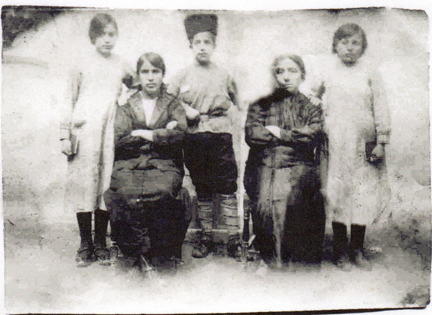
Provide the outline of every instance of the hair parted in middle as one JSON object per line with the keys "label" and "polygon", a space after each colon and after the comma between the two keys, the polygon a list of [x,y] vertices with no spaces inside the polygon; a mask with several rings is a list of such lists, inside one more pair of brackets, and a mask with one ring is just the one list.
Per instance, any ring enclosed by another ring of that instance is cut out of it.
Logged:
{"label": "hair parted in middle", "polygon": [[141,55],[137,62],[137,66],[136,71],[139,76],[139,72],[142,66],[145,62],[146,61],[148,61],[152,66],[161,70],[163,75],[165,75],[166,69],[166,67],[163,59],[159,54],[151,52],[148,52]]}
{"label": "hair parted in middle", "polygon": [[303,60],[300,56],[293,54],[283,54],[278,56],[274,59],[274,60],[272,64],[271,69],[273,76],[275,76],[279,62],[286,59],[290,59],[297,64],[300,70],[302,75],[302,79],[304,80],[306,75],[306,71],[305,66]]}

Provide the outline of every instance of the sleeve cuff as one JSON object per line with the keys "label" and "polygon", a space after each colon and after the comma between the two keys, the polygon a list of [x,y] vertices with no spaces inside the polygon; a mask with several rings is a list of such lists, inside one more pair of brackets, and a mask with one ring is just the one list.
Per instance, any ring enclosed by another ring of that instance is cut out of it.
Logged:
{"label": "sleeve cuff", "polygon": [[60,131],[60,140],[69,139],[70,139],[70,133],[71,135],[70,129],[62,128]]}
{"label": "sleeve cuff", "polygon": [[390,138],[388,134],[379,134],[377,137],[377,143],[384,144],[388,144],[389,142],[389,138]]}

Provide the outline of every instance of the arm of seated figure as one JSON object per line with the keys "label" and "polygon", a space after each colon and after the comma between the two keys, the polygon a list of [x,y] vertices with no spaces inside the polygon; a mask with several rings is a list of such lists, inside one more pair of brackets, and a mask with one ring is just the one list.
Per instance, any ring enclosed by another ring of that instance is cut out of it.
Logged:
{"label": "arm of seated figure", "polygon": [[277,126],[273,125],[270,125],[265,127],[273,136],[283,141],[288,141],[286,142],[295,141],[308,143],[311,142],[313,137],[314,132],[310,127],[306,126],[300,129],[284,130]]}
{"label": "arm of seated figure", "polygon": [[269,125],[264,127],[268,130],[269,130],[272,135],[279,139],[281,138],[281,128],[277,126],[273,125]]}
{"label": "arm of seated figure", "polygon": [[131,136],[136,137],[140,137],[143,139],[153,142],[153,132],[152,130],[138,129],[139,130],[134,130],[131,132]]}
{"label": "arm of seated figure", "polygon": [[166,125],[166,129],[174,129],[178,124],[179,123],[175,120],[172,121],[171,121]]}
{"label": "arm of seated figure", "polygon": [[313,129],[308,126],[306,126],[300,129],[293,129],[291,132],[291,136],[293,141],[303,142],[304,143],[308,143],[312,141],[314,136],[315,132]]}

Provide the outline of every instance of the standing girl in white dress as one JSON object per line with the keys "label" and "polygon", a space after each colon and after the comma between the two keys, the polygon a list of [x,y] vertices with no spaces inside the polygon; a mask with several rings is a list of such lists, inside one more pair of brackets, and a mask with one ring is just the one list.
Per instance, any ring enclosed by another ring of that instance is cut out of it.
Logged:
{"label": "standing girl in white dress", "polygon": [[[89,265],[94,257],[103,265],[109,264],[109,251],[106,246],[106,235],[109,216],[101,196],[109,187],[114,157],[114,129],[113,125],[116,109],[116,103],[122,89],[122,82],[129,86],[132,82],[132,76],[118,56],[111,54],[119,34],[116,20],[108,14],[96,14],[90,22],[89,35],[91,42],[95,46],[95,51],[81,60],[79,64],[74,67],[69,76],[69,84],[66,99],[67,108],[64,112],[61,124],[61,130],[62,152],[68,156],[68,175],[65,200],[66,209],[76,211],[81,240],[81,244],[76,257],[78,267]],[[92,213],[95,213],[95,234],[93,242],[91,231]]]}
{"label": "standing girl in white dress", "polygon": [[[329,154],[326,190],[329,217],[332,221],[334,237],[334,254],[335,264],[343,270],[349,270],[353,264],[362,269],[370,270],[371,266],[365,257],[363,247],[366,229],[367,225],[372,223],[379,212],[380,202],[380,177],[385,167],[384,159],[385,151],[385,145],[389,143],[390,127],[390,119],[384,87],[380,76],[370,64],[360,59],[367,47],[367,41],[365,33],[357,24],[344,24],[334,33],[333,44],[333,53],[337,55],[326,74],[319,90],[323,99],[324,122],[329,144]],[[350,241],[348,246],[347,226],[350,226]]]}

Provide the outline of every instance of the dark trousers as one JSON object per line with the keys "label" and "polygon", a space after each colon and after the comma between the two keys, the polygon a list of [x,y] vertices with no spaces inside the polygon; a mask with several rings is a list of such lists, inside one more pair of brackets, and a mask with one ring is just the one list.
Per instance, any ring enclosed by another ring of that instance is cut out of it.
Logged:
{"label": "dark trousers", "polygon": [[205,133],[188,134],[185,139],[184,150],[184,156],[185,164],[189,171],[193,183],[196,189],[198,198],[202,200],[209,200],[214,193],[225,194],[234,194],[237,190],[237,180],[238,172],[232,142],[232,135],[227,133],[219,133],[203,132]]}

